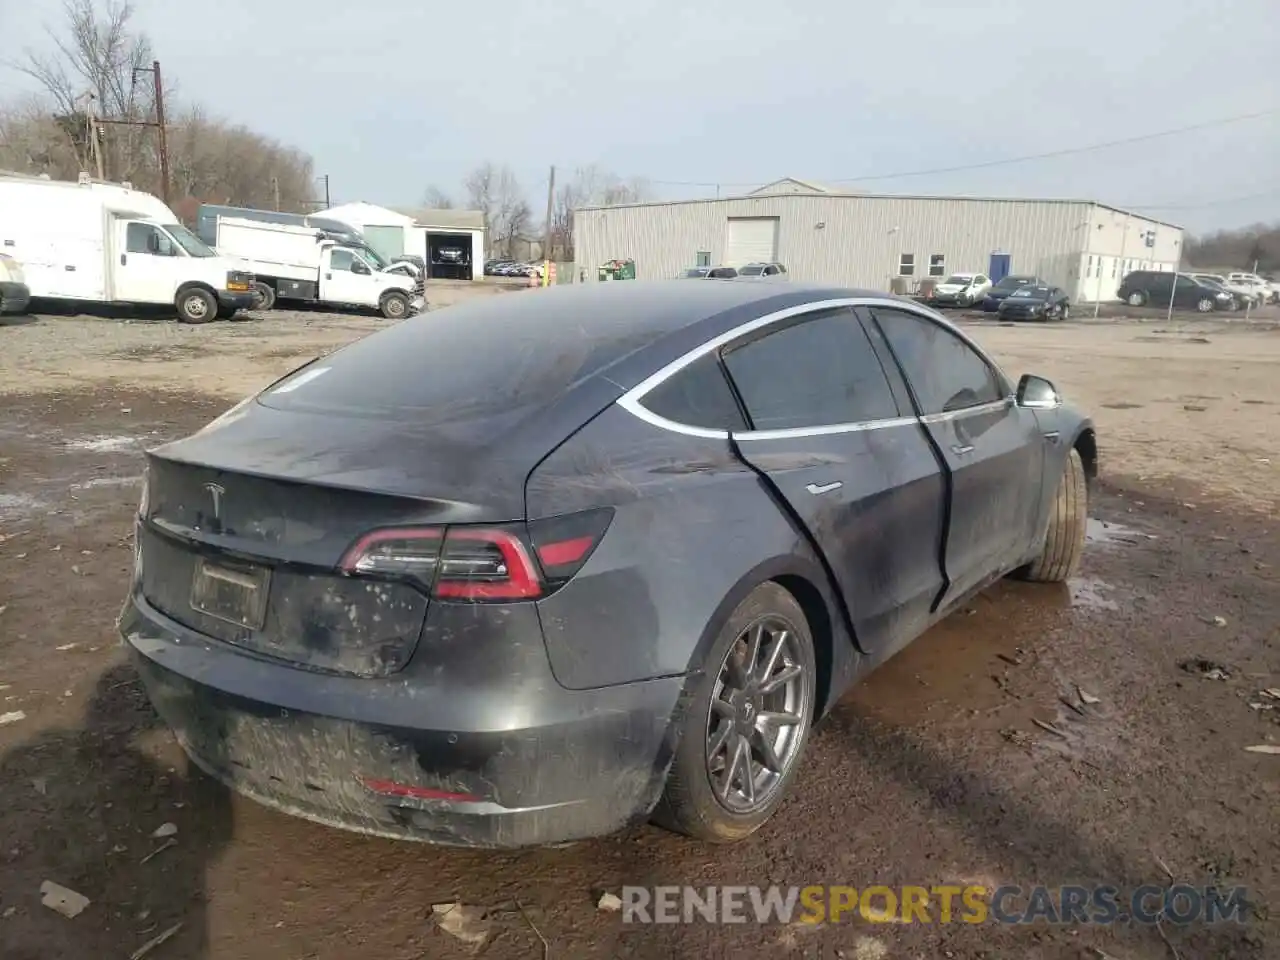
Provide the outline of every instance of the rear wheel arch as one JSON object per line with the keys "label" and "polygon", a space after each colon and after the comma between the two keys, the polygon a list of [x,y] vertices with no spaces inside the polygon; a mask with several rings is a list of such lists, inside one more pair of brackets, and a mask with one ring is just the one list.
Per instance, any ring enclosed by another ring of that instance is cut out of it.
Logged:
{"label": "rear wheel arch", "polygon": [[842,611],[832,608],[832,587],[828,585],[825,590],[818,585],[827,581],[824,569],[812,559],[793,555],[765,561],[743,575],[721,601],[709,619],[691,653],[685,681],[686,688],[690,688],[703,671],[708,654],[724,626],[744,599],[762,583],[773,582],[784,588],[797,602],[806,619],[814,643],[817,671],[814,705],[814,721],[825,712],[831,698],[837,642],[846,642],[858,653],[857,643]]}

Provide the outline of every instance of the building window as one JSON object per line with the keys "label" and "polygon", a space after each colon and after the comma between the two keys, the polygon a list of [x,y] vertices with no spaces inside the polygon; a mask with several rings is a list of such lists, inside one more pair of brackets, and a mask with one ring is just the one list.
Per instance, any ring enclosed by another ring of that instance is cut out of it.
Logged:
{"label": "building window", "polygon": [[1119,263],[1119,258],[1113,259],[1112,263],[1111,276],[1114,280],[1117,276],[1118,267]]}
{"label": "building window", "polygon": [[914,254],[904,253],[900,255],[899,276],[904,277],[910,277],[914,276],[915,267],[914,258]]}
{"label": "building window", "polygon": [[700,251],[696,253],[696,267],[711,267],[711,253],[708,251]]}
{"label": "building window", "polygon": [[945,264],[945,255],[941,254],[934,254],[930,256],[929,269],[929,277],[942,277],[946,275]]}
{"label": "building window", "polygon": [[1086,274],[1086,278],[1091,278],[1094,274],[1094,256],[1089,254]]}

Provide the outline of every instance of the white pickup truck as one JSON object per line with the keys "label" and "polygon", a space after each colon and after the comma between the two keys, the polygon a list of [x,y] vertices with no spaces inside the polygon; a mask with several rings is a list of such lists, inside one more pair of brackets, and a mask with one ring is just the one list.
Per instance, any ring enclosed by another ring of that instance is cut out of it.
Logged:
{"label": "white pickup truck", "polygon": [[256,309],[270,309],[280,299],[335,305],[378,309],[385,318],[400,320],[426,308],[421,278],[377,262],[366,249],[335,241],[323,231],[308,227],[223,216],[217,217],[215,250],[221,255],[239,260],[254,276],[252,286]]}

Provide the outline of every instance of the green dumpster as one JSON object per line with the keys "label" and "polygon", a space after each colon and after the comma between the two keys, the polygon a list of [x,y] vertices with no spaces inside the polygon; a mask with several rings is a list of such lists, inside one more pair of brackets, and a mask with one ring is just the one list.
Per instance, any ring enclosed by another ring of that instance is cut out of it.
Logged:
{"label": "green dumpster", "polygon": [[599,281],[614,280],[636,280],[636,274],[635,261],[628,259],[616,259],[608,261],[600,266],[598,270],[598,277]]}

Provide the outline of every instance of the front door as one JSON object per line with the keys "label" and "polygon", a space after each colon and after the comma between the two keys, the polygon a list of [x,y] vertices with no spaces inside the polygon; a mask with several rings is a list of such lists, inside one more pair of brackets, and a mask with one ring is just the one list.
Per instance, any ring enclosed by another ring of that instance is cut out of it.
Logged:
{"label": "front door", "polygon": [[174,302],[178,286],[187,276],[187,259],[177,244],[168,234],[155,224],[143,221],[117,220],[115,226],[115,250],[113,299],[117,301],[156,304],[169,304]]}
{"label": "front door", "polygon": [[319,299],[326,302],[368,306],[377,306],[380,286],[369,264],[353,251],[347,248],[334,247],[325,251],[322,261]]}
{"label": "front door", "polygon": [[949,504],[945,559],[948,588],[941,600],[943,606],[1025,559],[1034,538],[1044,463],[1044,439],[1032,412],[1015,406],[1009,387],[983,355],[957,333],[926,316],[903,310],[875,307],[872,311],[912,392],[921,417],[949,474]]}
{"label": "front door", "polygon": [[999,283],[1004,277],[1008,276],[1011,270],[1011,254],[992,253],[990,257],[989,264],[989,272],[992,283]]}
{"label": "front door", "polygon": [[944,481],[935,456],[917,419],[899,407],[879,360],[855,312],[847,308],[811,313],[728,346],[723,353],[724,363],[751,419],[751,430],[732,434],[741,458],[766,479],[827,560],[850,615],[859,645],[870,655],[884,655],[910,641],[927,626],[931,607],[943,583],[939,560],[944,522]]}

